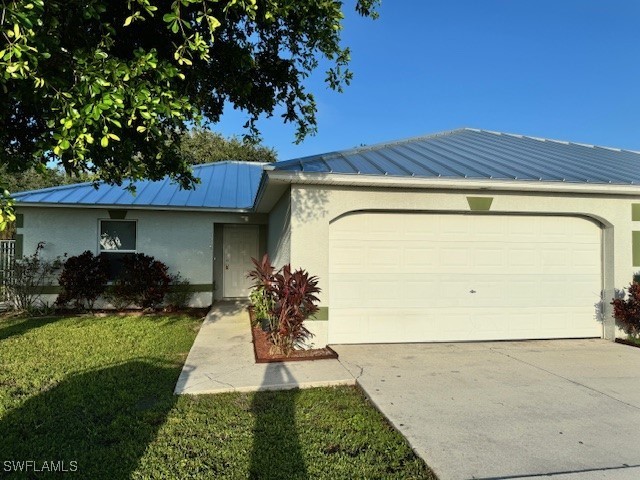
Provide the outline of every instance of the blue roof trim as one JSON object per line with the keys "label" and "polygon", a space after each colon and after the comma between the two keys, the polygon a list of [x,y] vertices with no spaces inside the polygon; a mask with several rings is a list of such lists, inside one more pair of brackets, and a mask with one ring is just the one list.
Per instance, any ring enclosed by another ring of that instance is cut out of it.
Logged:
{"label": "blue roof trim", "polygon": [[253,206],[265,163],[225,161],[208,164],[193,166],[194,176],[202,180],[194,190],[183,190],[167,177],[159,181],[135,181],[136,193],[132,194],[123,186],[100,184],[97,189],[90,183],[75,184],[17,193],[13,195],[17,203],[30,204],[84,206],[160,207],[171,208],[237,210],[250,210]]}
{"label": "blue roof trim", "polygon": [[640,185],[640,153],[632,151],[497,132],[466,128],[431,135],[294,159],[273,164],[273,170],[280,171],[300,172],[305,174],[328,173],[380,176],[487,180],[510,180],[596,184]]}

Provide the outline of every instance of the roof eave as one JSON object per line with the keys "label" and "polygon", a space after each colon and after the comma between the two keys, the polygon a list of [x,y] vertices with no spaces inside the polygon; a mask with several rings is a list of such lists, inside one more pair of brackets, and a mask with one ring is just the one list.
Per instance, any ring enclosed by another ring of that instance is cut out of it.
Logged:
{"label": "roof eave", "polygon": [[496,179],[431,178],[364,175],[360,174],[308,173],[293,171],[269,171],[268,175],[271,179],[285,181],[294,184],[324,185],[331,186],[361,186],[391,188],[408,188],[458,190],[482,190],[530,192],[567,193],[621,195],[627,195],[640,196],[640,185],[631,185],[563,182],[510,180]]}
{"label": "roof eave", "polygon": [[15,208],[28,207],[62,208],[81,209],[120,209],[133,210],[178,211],[200,212],[246,214],[254,213],[253,207],[233,208],[201,207],[150,205],[136,205],[130,204],[126,205],[120,204],[87,204],[65,203],[29,202],[16,202]]}

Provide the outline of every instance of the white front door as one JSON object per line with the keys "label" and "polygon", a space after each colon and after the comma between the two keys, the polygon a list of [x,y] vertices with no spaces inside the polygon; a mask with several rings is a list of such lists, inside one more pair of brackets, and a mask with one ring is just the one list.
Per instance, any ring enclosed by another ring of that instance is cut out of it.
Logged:
{"label": "white front door", "polygon": [[224,268],[223,279],[223,296],[228,298],[241,297],[246,297],[249,295],[252,282],[247,277],[247,272],[253,268],[251,258],[258,258],[258,226],[252,225],[225,225],[223,232]]}

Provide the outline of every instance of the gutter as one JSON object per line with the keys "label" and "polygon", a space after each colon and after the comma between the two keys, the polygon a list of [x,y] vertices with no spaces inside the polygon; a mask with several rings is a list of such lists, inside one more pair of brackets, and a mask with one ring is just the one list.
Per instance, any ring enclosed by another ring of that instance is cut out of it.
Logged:
{"label": "gutter", "polygon": [[571,193],[640,196],[640,185],[633,185],[570,183],[560,181],[556,182],[505,180],[489,180],[409,177],[381,176],[354,174],[320,173],[307,173],[296,171],[276,171],[273,166],[266,166],[265,173],[269,179],[295,184],[314,185],[349,186],[360,186],[388,188],[442,189],[447,190],[480,190],[526,192]]}
{"label": "gutter", "polygon": [[128,204],[74,204],[56,203],[34,202],[24,202],[16,201],[15,208],[28,207],[66,208],[75,209],[104,209],[137,210],[172,211],[212,213],[224,213],[247,214],[255,213],[252,207],[238,208],[230,208],[194,207],[175,207],[159,205],[150,205],[140,206]]}

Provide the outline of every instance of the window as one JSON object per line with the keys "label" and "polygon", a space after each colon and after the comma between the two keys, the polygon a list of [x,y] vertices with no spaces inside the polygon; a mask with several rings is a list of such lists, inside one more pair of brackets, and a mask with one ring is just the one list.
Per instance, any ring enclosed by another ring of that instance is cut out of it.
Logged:
{"label": "window", "polygon": [[99,245],[100,253],[108,254],[110,266],[109,276],[111,280],[115,279],[123,267],[123,261],[127,256],[131,256],[137,252],[137,225],[135,220],[100,220]]}

